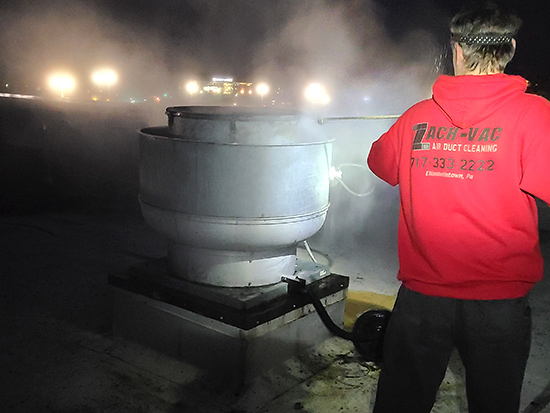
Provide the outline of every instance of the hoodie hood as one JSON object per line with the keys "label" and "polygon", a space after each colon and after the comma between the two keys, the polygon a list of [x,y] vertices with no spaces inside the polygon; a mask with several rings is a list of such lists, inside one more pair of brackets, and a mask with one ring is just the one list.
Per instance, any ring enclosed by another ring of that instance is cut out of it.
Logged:
{"label": "hoodie hood", "polygon": [[511,99],[526,92],[528,82],[522,77],[503,74],[495,74],[493,75],[439,76],[433,87],[433,99],[448,117],[453,124],[463,129],[467,128],[482,121],[497,111]]}

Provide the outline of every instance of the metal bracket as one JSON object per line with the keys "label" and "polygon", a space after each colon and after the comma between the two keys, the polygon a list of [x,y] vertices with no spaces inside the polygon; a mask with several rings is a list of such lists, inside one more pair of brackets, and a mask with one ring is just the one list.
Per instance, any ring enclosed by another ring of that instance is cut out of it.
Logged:
{"label": "metal bracket", "polygon": [[298,294],[302,295],[306,293],[307,292],[306,281],[306,280],[298,277],[292,278],[287,277],[283,276],[281,279],[282,282],[287,283],[288,287],[288,293],[291,294]]}

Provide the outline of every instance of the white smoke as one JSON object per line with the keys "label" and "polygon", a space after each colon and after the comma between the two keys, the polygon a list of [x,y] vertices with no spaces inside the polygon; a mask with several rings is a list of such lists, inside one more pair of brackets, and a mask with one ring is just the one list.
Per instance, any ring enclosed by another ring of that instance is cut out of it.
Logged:
{"label": "white smoke", "polygon": [[371,1],[273,0],[269,2],[246,0],[193,0],[183,1],[163,0],[135,5],[125,2],[107,7],[107,2],[55,0],[45,3],[17,3],[0,6],[0,20],[3,30],[3,40],[0,44],[0,51],[4,57],[0,75],[10,80],[19,79],[33,90],[44,85],[44,77],[55,68],[78,72],[80,92],[90,87],[89,72],[99,65],[110,65],[120,72],[118,91],[143,90],[145,94],[165,90],[175,93],[185,77],[232,76],[244,81],[266,80],[272,83],[272,90],[278,87],[292,88],[295,95],[309,81],[325,82],[336,97],[360,91],[372,99],[377,95],[388,96],[388,88],[401,92],[395,99],[407,103],[415,99],[402,97],[412,89],[415,96],[430,83],[430,66],[433,62],[434,41],[425,33],[412,33],[405,46],[394,44],[388,37],[381,23],[380,12]]}
{"label": "white smoke", "polygon": [[[333,98],[329,106],[306,109],[324,116],[365,116],[381,114],[399,114],[416,101],[430,96],[432,83],[437,73],[434,68],[439,48],[433,36],[422,30],[411,31],[397,41],[386,33],[382,20],[382,14],[373,1],[285,0],[258,1],[254,0],[164,0],[134,3],[122,1],[107,7],[108,2],[54,0],[46,3],[15,3],[11,6],[0,6],[0,21],[3,31],[0,53],[5,57],[0,69],[0,75],[10,79],[23,79],[31,94],[44,87],[45,74],[54,69],[76,70],[81,78],[80,92],[89,87],[89,73],[96,66],[109,65],[118,71],[120,80],[115,91],[121,95],[139,91],[144,95],[169,90],[175,97],[171,105],[179,104],[178,88],[185,77],[231,76],[243,81],[263,80],[290,93],[299,104],[303,89],[309,81],[324,83]],[[376,185],[372,196],[357,198],[336,185],[331,192],[331,207],[326,226],[318,240],[318,245],[346,251],[350,262],[368,260],[378,263],[380,271],[393,271],[395,266],[395,238],[398,202],[396,191],[365,172],[344,172],[343,180],[358,192]],[[364,164],[371,144],[391,125],[391,121],[336,121],[323,127],[334,140],[334,165],[350,163]],[[158,109],[161,118],[165,109],[160,105]]]}

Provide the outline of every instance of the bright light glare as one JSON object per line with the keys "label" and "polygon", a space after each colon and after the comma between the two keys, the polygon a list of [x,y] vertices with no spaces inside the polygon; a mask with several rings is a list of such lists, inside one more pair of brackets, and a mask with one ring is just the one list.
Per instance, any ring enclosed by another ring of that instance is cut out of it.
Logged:
{"label": "bright light glare", "polygon": [[268,93],[269,91],[269,87],[268,85],[264,83],[259,83],[256,88],[256,92],[262,96],[262,97]]}
{"label": "bright light glare", "polygon": [[189,81],[185,86],[186,91],[190,94],[192,95],[198,92],[200,88],[198,83],[195,81]]}
{"label": "bright light glare", "polygon": [[325,105],[330,103],[330,97],[327,90],[324,86],[319,83],[311,83],[306,87],[304,95],[307,101],[312,104]]}
{"label": "bright light glare", "polygon": [[118,81],[118,77],[117,73],[113,70],[109,69],[103,69],[101,70],[95,71],[92,75],[93,82],[100,86],[105,85],[109,87],[114,84]]}
{"label": "bright light glare", "polygon": [[333,166],[331,166],[329,170],[329,177],[330,181],[333,181],[335,179],[342,179],[342,171]]}
{"label": "bright light glare", "polygon": [[64,98],[66,92],[70,92],[74,90],[76,83],[74,77],[68,74],[62,73],[54,74],[49,77],[48,83],[51,89],[55,91],[59,91],[61,98]]}

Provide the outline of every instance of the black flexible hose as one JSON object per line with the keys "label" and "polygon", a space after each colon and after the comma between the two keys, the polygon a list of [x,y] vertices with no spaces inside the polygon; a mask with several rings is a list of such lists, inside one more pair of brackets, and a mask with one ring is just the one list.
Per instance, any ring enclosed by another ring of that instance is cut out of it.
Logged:
{"label": "black flexible hose", "polygon": [[322,321],[329,331],[335,335],[344,339],[352,341],[364,341],[364,336],[347,331],[343,329],[336,325],[327,312],[325,308],[318,297],[315,295],[311,289],[306,287],[303,292],[308,296],[310,302],[314,307],[319,315]]}

